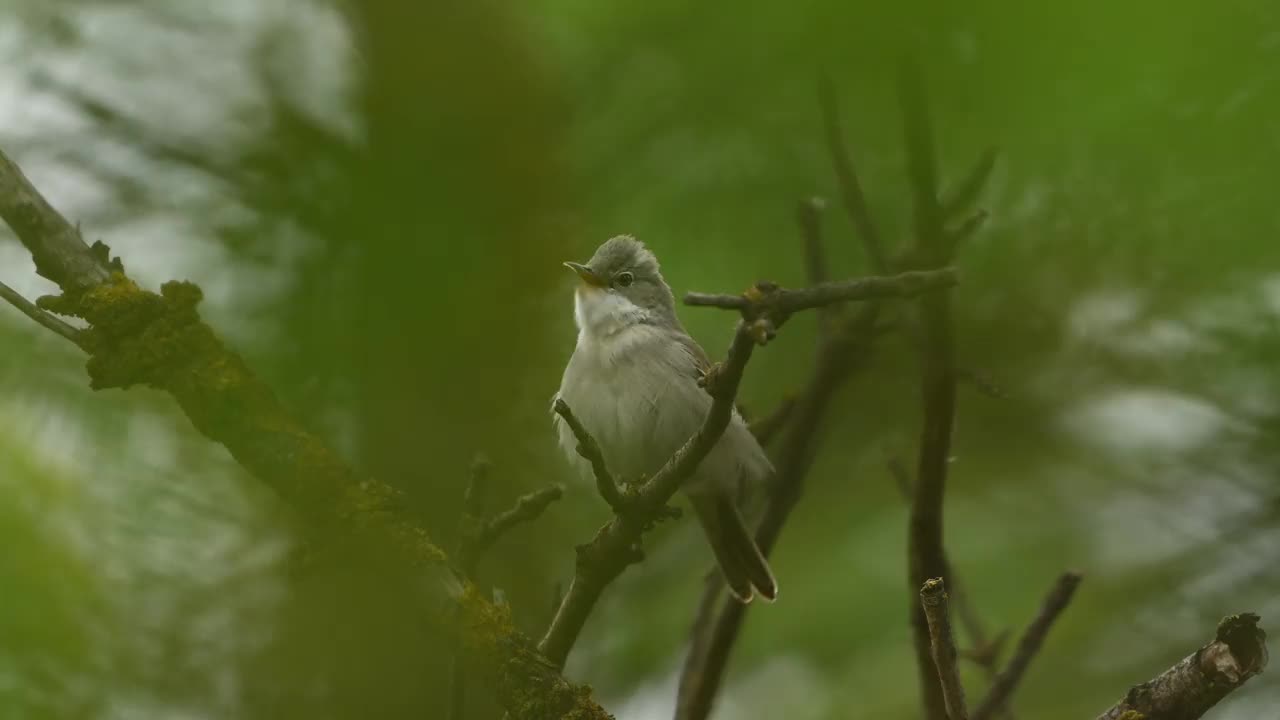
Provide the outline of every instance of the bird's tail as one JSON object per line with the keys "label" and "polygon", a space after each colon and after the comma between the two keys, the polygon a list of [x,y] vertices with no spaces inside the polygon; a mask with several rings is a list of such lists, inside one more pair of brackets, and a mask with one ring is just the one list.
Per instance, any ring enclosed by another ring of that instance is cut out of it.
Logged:
{"label": "bird's tail", "polygon": [[732,594],[743,603],[750,602],[756,594],[769,603],[777,598],[777,585],[766,559],[759,549],[730,496],[726,493],[699,493],[690,495],[691,503],[710,544],[725,580]]}

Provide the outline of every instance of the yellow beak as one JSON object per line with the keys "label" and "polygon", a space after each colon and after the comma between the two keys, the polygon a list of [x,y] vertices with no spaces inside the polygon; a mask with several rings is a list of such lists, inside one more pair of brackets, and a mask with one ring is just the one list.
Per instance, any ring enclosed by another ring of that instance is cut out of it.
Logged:
{"label": "yellow beak", "polygon": [[595,287],[607,287],[609,283],[587,266],[576,262],[565,262],[564,265],[576,273],[585,285]]}

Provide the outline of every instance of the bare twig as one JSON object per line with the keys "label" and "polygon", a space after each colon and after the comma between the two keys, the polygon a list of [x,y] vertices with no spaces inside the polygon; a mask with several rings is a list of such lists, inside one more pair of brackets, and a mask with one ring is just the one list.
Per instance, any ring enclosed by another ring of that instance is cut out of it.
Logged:
{"label": "bare twig", "polygon": [[0,283],[0,297],[39,324],[70,341],[83,349],[86,347],[80,330],[63,321],[52,314],[41,309],[26,299],[4,283]]}
{"label": "bare twig", "polygon": [[811,286],[827,282],[830,278],[825,249],[821,231],[821,217],[826,205],[825,200],[819,197],[811,197],[797,203],[797,220],[802,232],[804,243],[804,254],[806,274],[806,280]]}
{"label": "bare twig", "polygon": [[[971,648],[959,650],[959,656],[973,662],[982,668],[990,680],[994,681],[998,671],[997,664],[1000,652],[1008,635],[1007,631],[999,633],[995,638],[988,638],[984,625],[952,564],[948,558],[947,563],[949,582],[948,594],[970,643]],[[903,499],[910,504],[914,491],[910,473],[900,458],[893,456],[887,460],[888,468]],[[1001,714],[1008,720],[1012,720],[1012,714],[1006,705]]]}
{"label": "bare twig", "polygon": [[1060,576],[1046,598],[1039,612],[1023,634],[1013,656],[1007,665],[997,676],[986,696],[975,709],[971,717],[975,720],[987,720],[1008,702],[1030,663],[1039,650],[1054,622],[1070,601],[1082,578],[1078,572],[1067,572]]}
{"label": "bare twig", "polygon": [[104,244],[85,245],[79,232],[45,200],[10,159],[0,151],[0,215],[33,256],[38,273],[58,284],[64,294],[40,305],[88,321],[92,340],[88,369],[93,388],[146,384],[171,394],[199,432],[227,447],[236,460],[314,525],[359,536],[384,552],[388,559],[420,576],[427,618],[444,632],[457,634],[464,657],[480,673],[499,703],[530,718],[574,717],[607,720],[612,717],[591,698],[589,690],[570,684],[513,630],[506,611],[484,598],[450,569],[448,556],[431,542],[394,487],[357,472],[284,408],[273,391],[255,376],[241,357],[226,347],[196,311],[200,290],[189,283],[165,283],[161,296],[138,288]]}
{"label": "bare twig", "polygon": [[913,297],[955,285],[957,280],[954,270],[944,268],[939,270],[913,271],[886,277],[870,277],[827,283],[800,289],[790,289],[762,283],[741,295],[711,294],[691,292],[685,295],[684,301],[686,305],[710,307],[748,312],[754,308],[776,312],[782,318],[794,312],[847,301]]}
{"label": "bare twig", "polygon": [[609,471],[601,450],[595,440],[576,417],[567,403],[559,398],[555,398],[553,409],[571,429],[577,441],[577,453],[589,462],[592,468],[599,494],[614,511],[620,512],[625,509],[626,499]]}
{"label": "bare twig", "polygon": [[1098,716],[1097,720],[1194,720],[1263,669],[1267,663],[1266,633],[1258,626],[1259,616],[1252,612],[1225,617],[1218,625],[1215,639],[1155,678],[1131,688],[1123,699]]}
{"label": "bare twig", "polygon": [[819,80],[819,98],[823,113],[825,135],[830,156],[841,193],[842,203],[857,232],[865,245],[874,271],[883,274],[889,271],[885,250],[870,212],[849,151],[844,141],[837,100],[829,77],[824,73]]}
{"label": "bare twig", "polygon": [[942,577],[927,580],[922,586],[919,592],[920,603],[928,625],[932,657],[942,689],[947,713],[950,720],[968,720],[964,692],[959,676],[956,647],[949,616],[948,597]]}
{"label": "bare twig", "polygon": [[564,488],[559,485],[552,485],[521,496],[513,507],[491,518],[474,540],[473,552],[482,553],[486,550],[499,538],[509,530],[520,524],[530,522],[538,518],[550,504],[563,496]]}

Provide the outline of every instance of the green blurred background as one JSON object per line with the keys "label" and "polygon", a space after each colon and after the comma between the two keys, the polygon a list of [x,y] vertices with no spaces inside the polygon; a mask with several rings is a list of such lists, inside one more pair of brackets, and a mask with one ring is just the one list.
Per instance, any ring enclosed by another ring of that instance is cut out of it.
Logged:
{"label": "green blurred background", "polygon": [[[1014,700],[1020,717],[1088,718],[1207,639],[1220,616],[1245,609],[1280,617],[1280,509],[1275,474],[1280,468],[1280,210],[1280,6],[1267,0],[1044,4],[999,0],[902,4],[836,1],[725,4],[542,2],[8,0],[0,13],[0,144],[90,239],[104,239],[143,283],[190,278],[206,290],[205,314],[295,409],[361,467],[405,489],[443,543],[452,544],[469,465],[476,452],[493,459],[494,506],[554,481],[569,483],[567,496],[534,525],[515,530],[484,558],[480,580],[503,591],[521,628],[537,636],[572,569],[574,543],[586,541],[608,513],[558,456],[547,408],[573,344],[570,278],[559,261],[584,258],[607,236],[632,232],[655,249],[675,290],[736,291],[757,278],[803,282],[795,201],[835,193],[815,91],[820,67],[830,72],[875,216],[896,246],[910,230],[893,70],[904,51],[920,60],[934,107],[945,180],[955,181],[988,145],[1002,152],[984,204],[992,219],[961,251],[956,330],[962,364],[993,379],[1009,397],[995,400],[962,387],[945,531],[952,558],[990,630],[1020,629],[1060,570],[1081,569],[1087,578]],[[0,314],[0,718],[442,718],[447,656],[410,600],[407,579],[381,577],[356,553],[301,540],[285,507],[188,425],[168,398],[147,390],[89,392],[78,352],[10,309]],[[919,714],[907,618],[904,511],[885,461],[913,454],[919,397],[911,338],[893,334],[833,405],[811,481],[774,557],[784,599],[750,614],[716,718],[912,718]],[[649,559],[612,586],[566,668],[624,720],[669,718],[676,673],[709,555],[683,521],[649,539]],[[813,318],[797,319],[750,364],[742,403],[762,413],[804,382],[813,350]],[[1265,673],[1215,711],[1216,718],[1276,717],[1280,683]],[[836,275],[868,273],[859,240],[833,203],[824,223]],[[0,280],[33,297],[50,291],[16,241],[0,237]],[[684,310],[681,317],[713,356],[723,352],[733,327],[723,312]],[[469,718],[499,717],[481,688],[472,688]],[[966,668],[971,697],[985,686],[981,672]]]}

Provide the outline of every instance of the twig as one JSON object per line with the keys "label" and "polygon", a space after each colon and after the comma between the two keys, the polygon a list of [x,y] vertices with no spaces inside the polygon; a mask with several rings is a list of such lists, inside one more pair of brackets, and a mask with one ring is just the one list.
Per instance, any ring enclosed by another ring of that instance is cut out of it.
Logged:
{"label": "twig", "polygon": [[52,314],[41,309],[23,297],[4,283],[0,283],[0,297],[12,305],[39,324],[70,341],[85,350],[85,342],[80,330],[61,320]]}
{"label": "twig", "polygon": [[1218,625],[1215,639],[1179,662],[1156,678],[1131,688],[1122,700],[1098,716],[1097,720],[1194,720],[1263,669],[1267,663],[1266,633],[1258,626],[1259,616],[1252,612],[1225,617]]}
{"label": "twig", "polygon": [[912,297],[956,285],[957,278],[954,270],[946,268],[937,270],[912,271],[886,277],[870,277],[820,284],[809,288],[789,289],[763,282],[742,295],[712,294],[692,292],[685,294],[685,305],[721,308],[743,312],[767,310],[780,314],[782,318],[797,311],[848,301]]}
{"label": "twig", "polygon": [[553,409],[571,429],[577,441],[577,453],[589,462],[592,468],[599,494],[615,512],[624,511],[626,504],[626,500],[607,467],[603,454],[597,443],[576,417],[567,403],[559,398],[555,398]]}
{"label": "twig", "polygon": [[[1007,630],[990,639],[968,593],[964,592],[964,586],[948,557],[946,565],[950,584],[948,593],[971,646],[969,650],[959,649],[959,656],[972,661],[983,669],[989,680],[993,682],[998,672],[997,663],[1002,648],[1008,636]],[[898,456],[888,458],[887,466],[904,501],[911,503],[914,490],[909,470]],[[1005,720],[1013,720],[1014,716],[1007,705],[1000,711]]]}
{"label": "twig", "polygon": [[874,271],[883,274],[889,269],[883,245],[870,212],[849,151],[844,141],[838,106],[830,78],[825,73],[820,76],[819,87],[819,100],[822,108],[825,134],[829,153],[841,192],[842,203],[857,232],[865,245]]}
{"label": "twig", "polygon": [[947,713],[950,720],[968,720],[963,687],[960,681],[954,637],[949,617],[948,597],[942,577],[927,580],[919,590],[920,603],[928,625],[932,656],[942,689]]}
{"label": "twig", "polygon": [[986,720],[1006,704],[1021,680],[1028,666],[1039,650],[1054,622],[1069,603],[1082,578],[1080,573],[1068,572],[1061,575],[1045,599],[1040,611],[1027,628],[1020,640],[1013,656],[991,685],[986,696],[973,711],[972,720]]}
{"label": "twig", "polygon": [[804,242],[804,254],[806,274],[806,281],[811,285],[823,284],[829,280],[829,272],[821,230],[821,217],[826,205],[825,200],[819,197],[811,197],[797,203],[797,222],[801,229]]}
{"label": "twig", "polygon": [[[378,548],[392,562],[411,569],[419,579],[427,619],[444,632],[456,633],[468,663],[481,670],[497,701],[506,708],[519,708],[525,717],[606,720],[612,717],[592,699],[588,689],[572,685],[542,659],[512,627],[507,612],[491,603],[449,568],[449,557],[435,545],[407,507],[400,492],[386,483],[358,473],[285,409],[271,389],[255,375],[241,357],[226,347],[196,311],[200,290],[187,283],[165,283],[161,296],[138,288],[104,244],[85,245],[78,230],[45,200],[10,159],[0,151],[0,215],[33,255],[38,273],[58,284],[64,293],[50,304],[88,322],[96,335],[87,369],[94,388],[121,387],[144,383],[171,394],[199,432],[226,447],[237,461],[315,526],[350,533]],[[142,342],[148,352],[137,352]]]}
{"label": "twig", "polygon": [[553,485],[529,493],[520,497],[512,508],[495,516],[487,522],[474,541],[473,552],[482,553],[486,550],[499,538],[509,530],[520,524],[530,522],[538,518],[550,504],[563,496],[564,488],[559,485]]}

